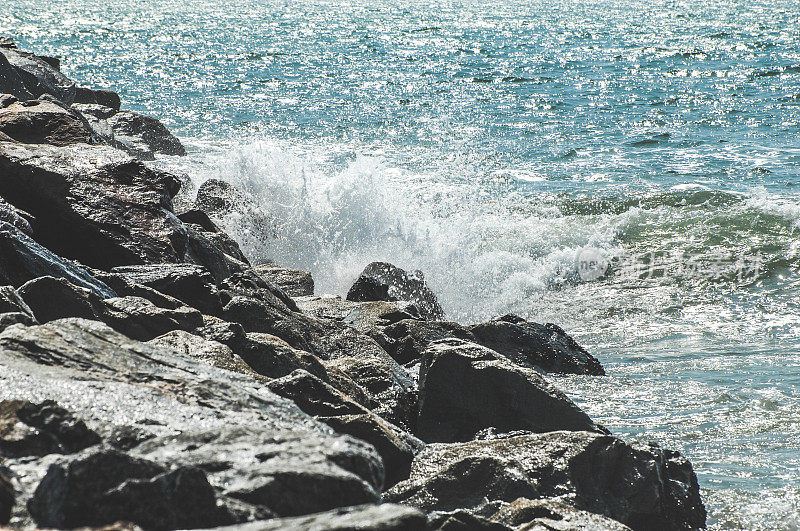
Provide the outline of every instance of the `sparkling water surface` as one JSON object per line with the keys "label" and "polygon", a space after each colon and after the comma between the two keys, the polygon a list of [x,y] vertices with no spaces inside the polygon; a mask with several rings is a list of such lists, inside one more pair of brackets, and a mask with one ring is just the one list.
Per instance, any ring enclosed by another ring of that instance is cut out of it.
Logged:
{"label": "sparkling water surface", "polygon": [[[800,525],[800,242],[800,4],[793,1],[513,1],[214,1],[175,2],[18,0],[2,10],[0,28],[27,49],[62,57],[64,72],[83,83],[117,89],[127,107],[160,117],[189,146],[189,157],[158,162],[189,176],[195,185],[210,177],[226,179],[252,194],[254,204],[222,221],[255,261],[268,259],[313,271],[320,292],[344,293],[365,263],[380,259],[423,271],[452,320],[473,322],[506,312],[561,325],[601,359],[609,377],[564,377],[556,380],[591,415],[621,437],[652,440],[685,453],[695,465],[714,529],[798,529]],[[585,282],[577,259],[587,247],[611,264],[607,276]]]}

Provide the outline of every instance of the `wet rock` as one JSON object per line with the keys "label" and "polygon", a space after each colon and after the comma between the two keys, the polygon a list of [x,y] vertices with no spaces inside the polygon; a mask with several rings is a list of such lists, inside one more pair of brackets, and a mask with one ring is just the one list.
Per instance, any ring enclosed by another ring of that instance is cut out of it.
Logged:
{"label": "wet rock", "polygon": [[39,323],[31,316],[25,313],[13,312],[9,312],[7,313],[0,313],[0,332],[13,325],[18,324],[26,326],[31,326]]}
{"label": "wet rock", "polygon": [[91,133],[80,120],[76,119],[71,113],[57,105],[47,101],[31,100],[23,102],[14,103],[0,110],[0,132],[17,141],[28,144],[50,144],[61,146],[79,143],[89,143],[91,139]]}
{"label": "wet rock", "polygon": [[422,317],[426,319],[442,319],[443,311],[436,297],[426,284],[421,271],[407,272],[391,264],[383,262],[373,262],[365,268],[347,294],[347,300],[356,301],[406,301],[413,302],[418,308]]}
{"label": "wet rock", "polygon": [[286,268],[275,264],[264,264],[252,268],[255,273],[283,289],[287,294],[293,297],[308,296],[313,295],[314,289],[314,282],[310,272]]}
{"label": "wet rock", "polygon": [[[284,291],[277,285],[263,278],[252,271],[247,271],[232,275],[223,281],[220,286],[230,297],[239,296],[255,299],[264,303],[275,311],[286,313],[299,312],[296,302]],[[265,330],[252,330],[256,332]]]}
{"label": "wet rock", "polygon": [[27,218],[31,216],[30,215],[21,211],[12,205],[8,203],[0,196],[0,222],[7,223],[30,237],[34,233]]}
{"label": "wet rock", "polygon": [[215,233],[222,230],[213,222],[206,212],[197,208],[189,208],[189,209],[178,214],[179,219],[186,224],[192,224],[200,226],[203,231]]}
{"label": "wet rock", "polygon": [[186,155],[185,149],[177,137],[171,134],[163,124],[155,118],[139,114],[132,111],[120,111],[108,118],[108,123],[113,132],[114,139],[124,145],[131,151],[144,154],[157,153],[168,155]]}
{"label": "wet rock", "polygon": [[87,288],[101,297],[112,297],[116,295],[111,288],[91,275],[81,266],[71,261],[58,256],[36,242],[28,236],[11,225],[0,221],[0,283],[19,287],[29,280],[43,276],[51,276],[65,279],[78,286]]}
{"label": "wet rock", "polygon": [[501,523],[512,529],[540,530],[565,531],[591,531],[595,530],[614,531],[630,531],[630,527],[607,517],[587,511],[583,511],[565,503],[553,499],[533,500],[521,498],[505,506],[491,517],[491,521]]}
{"label": "wet rock", "polygon": [[202,315],[197,310],[184,306],[172,309],[158,307],[146,299],[131,296],[102,299],[90,290],[78,287],[64,280],[51,277],[41,277],[27,283],[19,288],[20,295],[31,308],[38,321],[44,323],[67,317],[76,317],[99,320],[131,338],[146,341],[173,330],[193,330],[203,325]]}
{"label": "wet rock", "polygon": [[189,356],[202,361],[210,365],[223,369],[253,376],[255,378],[262,378],[259,374],[255,373],[245,362],[228,347],[218,342],[205,339],[182,330],[174,330],[149,341],[148,344],[158,347],[167,347],[185,356]]}
{"label": "wet rock", "polygon": [[[75,84],[45,60],[32,53],[13,48],[0,48],[0,52],[17,73],[18,79],[22,81],[27,92],[33,99],[45,94],[49,94],[68,105],[73,102],[75,94]],[[9,92],[21,99],[29,99],[27,95],[11,91],[6,87],[2,92]]]}
{"label": "wet rock", "polygon": [[229,528],[230,530],[251,531],[333,531],[356,530],[387,531],[425,531],[427,527],[425,515],[417,510],[407,506],[388,504],[380,504],[341,508],[326,512],[299,517],[276,519],[254,522]]}
{"label": "wet rock", "polygon": [[21,400],[1,400],[0,405],[0,457],[11,458],[29,456],[42,456],[53,453],[66,454],[74,453],[100,442],[99,436],[87,427],[84,422],[76,418],[69,412],[50,399],[37,404]]}
{"label": "wet rock", "polygon": [[6,525],[9,523],[12,511],[15,501],[15,493],[10,481],[0,471],[0,525]]}
{"label": "wet rock", "polygon": [[487,322],[470,327],[470,331],[475,337],[474,341],[496,351],[517,364],[542,371],[563,374],[605,375],[604,369],[599,361],[576,342],[559,327],[549,323],[544,325],[530,322],[513,315],[505,315]]}
{"label": "wet rock", "polygon": [[214,279],[204,267],[193,264],[167,264],[124,266],[113,268],[111,273],[132,283],[146,286],[177,299],[190,306],[199,310],[204,314],[219,315],[222,309],[219,292]]}
{"label": "wet rock", "polygon": [[118,296],[133,296],[147,299],[155,305],[163,308],[172,309],[176,309],[186,304],[182,301],[153,289],[147,286],[135,283],[123,275],[97,270],[91,270],[93,276],[111,287]]}
{"label": "wet rock", "polygon": [[[38,326],[9,328],[0,335],[0,399],[69,400],[71,410],[95,431],[106,433],[119,422],[150,432],[151,438],[134,445],[129,454],[172,469],[189,465],[205,471],[220,502],[248,518],[265,519],[271,514],[283,516],[313,513],[337,507],[376,502],[383,480],[382,460],[371,446],[350,437],[335,435],[328,427],[306,415],[290,402],[275,395],[252,377],[220,369],[161,348],[133,341],[100,323],[79,319],[65,319]],[[12,473],[29,478],[42,477],[47,462],[35,463],[10,460],[5,463]],[[28,480],[12,522],[16,525],[26,525],[25,500],[36,486]]]}
{"label": "wet rock", "polygon": [[225,234],[204,231],[199,225],[185,224],[188,235],[188,244],[185,258],[187,262],[198,264],[208,269],[216,281],[220,282],[234,274],[249,269],[249,263],[239,249],[238,244]]}
{"label": "wet rock", "polygon": [[[91,118],[98,120],[105,120],[113,115],[118,111],[113,108],[103,105],[88,103],[74,103],[70,108],[80,113],[92,122]],[[109,128],[108,134],[103,136],[110,136],[111,133]]]}
{"label": "wet rock", "polygon": [[225,509],[218,507],[214,491],[203,472],[196,468],[182,467],[169,471],[164,466],[141,459],[137,459],[115,450],[103,450],[62,463],[52,465],[34,493],[28,504],[29,511],[38,525],[44,527],[72,528],[80,526],[101,526],[127,520],[148,529],[170,529],[204,527],[234,523],[235,519]]}
{"label": "wet rock", "polygon": [[519,498],[535,499],[556,498],[578,509],[606,516],[635,529],[695,529],[705,527],[705,510],[701,501],[696,478],[689,462],[679,454],[653,445],[629,444],[611,436],[587,432],[565,432],[561,431],[496,440],[446,444],[430,444],[418,454],[413,462],[410,479],[396,486],[384,495],[384,501],[413,505],[427,512],[477,508],[494,501],[513,502]]}
{"label": "wet rock", "polygon": [[475,337],[467,328],[457,323],[442,321],[425,321],[409,319],[404,319],[383,328],[382,332],[388,338],[386,349],[389,353],[398,363],[405,364],[419,360],[430,344],[441,339],[454,338],[475,342]]}
{"label": "wet rock", "polygon": [[368,413],[367,410],[315,376],[303,370],[297,370],[284,377],[274,380],[268,384],[269,389],[278,395],[292,400],[301,410],[310,415],[327,417]]}
{"label": "wet rock", "polygon": [[14,289],[10,286],[0,286],[0,313],[23,313],[33,317],[33,312],[31,309]]}
{"label": "wet rock", "polygon": [[5,93],[24,100],[32,99],[34,97],[25,85],[24,81],[17,70],[9,61],[4,54],[0,54],[0,93]]}
{"label": "wet rock", "polygon": [[228,183],[217,179],[209,179],[200,185],[197,192],[195,203],[199,209],[213,215],[217,215],[224,214],[234,209],[237,202],[241,201],[241,193]]}
{"label": "wet rock", "polygon": [[109,108],[115,111],[119,111],[121,103],[119,95],[115,91],[104,89],[96,89],[87,87],[77,86],[75,88],[74,104],[89,104],[103,106]]}
{"label": "wet rock", "polygon": [[420,370],[419,391],[419,412],[415,434],[427,442],[449,442],[470,440],[479,430],[492,427],[500,431],[524,430],[543,432],[558,430],[600,430],[589,417],[566,396],[535,371],[514,364],[487,348],[457,339],[445,339],[431,344],[425,352]]}
{"label": "wet rock", "polygon": [[29,212],[34,218],[32,225],[35,239],[52,251],[90,266],[105,269],[120,265],[174,262],[182,260],[186,246],[186,230],[171,211],[171,198],[178,190],[180,183],[173,175],[150,168],[114,149],[100,146],[76,145],[65,147],[1,143],[0,148],[0,195],[17,207]]}

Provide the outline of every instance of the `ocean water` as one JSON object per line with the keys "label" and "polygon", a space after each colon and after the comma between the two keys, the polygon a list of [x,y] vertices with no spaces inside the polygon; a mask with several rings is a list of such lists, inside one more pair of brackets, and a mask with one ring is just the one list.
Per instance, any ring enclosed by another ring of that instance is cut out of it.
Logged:
{"label": "ocean water", "polygon": [[127,107],[159,116],[189,146],[189,157],[157,162],[186,175],[194,186],[209,178],[222,178],[243,188],[251,199],[223,222],[255,261],[268,260],[312,270],[319,291],[343,294],[366,263],[379,259],[422,270],[452,320],[470,323],[508,312],[561,325],[602,360],[609,377],[559,377],[556,382],[597,420],[622,437],[652,440],[685,453],[695,465],[714,529],[799,529],[800,521],[800,127],[800,3],[788,0],[427,1],[151,1],[17,0],[0,13],[0,32],[14,37],[22,47],[62,57],[64,72],[83,83],[117,89]]}

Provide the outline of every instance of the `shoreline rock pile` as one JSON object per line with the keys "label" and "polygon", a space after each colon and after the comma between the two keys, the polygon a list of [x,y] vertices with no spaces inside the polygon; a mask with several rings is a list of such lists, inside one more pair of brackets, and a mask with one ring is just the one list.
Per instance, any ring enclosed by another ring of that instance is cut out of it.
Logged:
{"label": "shoreline rock pile", "polygon": [[651,445],[624,442],[593,421],[548,379],[548,374],[604,375],[602,364],[556,325],[532,323],[511,314],[471,326],[450,322],[420,272],[408,272],[386,263],[369,264],[345,298],[315,294],[311,274],[271,264],[254,265],[213,219],[231,198],[220,183],[175,210],[181,180],[142,162],[160,154],[185,155],[180,142],[158,120],[121,109],[116,93],[79,86],[59,72],[59,60],[21,51],[8,39],[0,39],[0,314],[0,525],[24,528],[184,529],[188,528],[446,530],[589,529],[678,530],[704,528],[706,515],[692,465],[680,454]]}

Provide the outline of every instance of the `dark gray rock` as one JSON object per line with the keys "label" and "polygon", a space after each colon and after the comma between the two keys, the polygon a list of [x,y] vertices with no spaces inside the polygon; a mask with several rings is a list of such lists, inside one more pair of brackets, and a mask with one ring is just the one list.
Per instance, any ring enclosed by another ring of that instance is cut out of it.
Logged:
{"label": "dark gray rock", "polygon": [[[105,120],[115,114],[117,110],[104,105],[89,103],[74,103],[71,107],[71,109],[77,111],[85,117],[97,120]],[[108,133],[110,136],[110,127]]]}
{"label": "dark gray rock", "polygon": [[[280,312],[299,312],[296,302],[283,290],[277,285],[263,278],[252,271],[247,271],[232,275],[223,281],[220,286],[230,297],[241,296],[258,300]],[[266,331],[264,330],[252,330],[255,331]]]}
{"label": "dark gray rock", "polygon": [[346,298],[351,301],[408,301],[413,303],[418,307],[422,318],[435,320],[443,318],[443,311],[435,295],[426,284],[421,271],[407,272],[391,264],[383,262],[373,262],[365,268],[349,291]]}
{"label": "dark gray rock", "polygon": [[91,143],[91,131],[78,119],[68,111],[53,103],[46,101],[30,100],[12,104],[0,110],[0,132],[19,142],[29,144],[48,144],[63,146],[80,143]]}
{"label": "dark gray rock", "polygon": [[148,344],[158,347],[164,347],[169,348],[185,356],[191,357],[213,366],[223,369],[248,375],[266,382],[268,379],[262,377],[254,371],[236,354],[227,346],[219,342],[206,339],[182,330],[174,330],[149,341]]}
{"label": "dark gray rock", "polygon": [[119,111],[107,120],[113,132],[113,136],[116,141],[126,146],[130,151],[145,153],[158,153],[168,155],[178,155],[182,156],[186,154],[185,149],[177,137],[171,134],[161,122],[155,118],[130,111]]}
{"label": "dark gray rock", "polygon": [[405,364],[419,360],[425,351],[432,342],[449,338],[455,338],[475,342],[475,337],[467,328],[457,323],[442,321],[425,321],[410,319],[404,319],[383,328],[382,332],[388,340],[385,347],[388,352],[398,363]]}
{"label": "dark gray rock", "polygon": [[388,504],[381,504],[341,508],[326,512],[300,517],[276,519],[253,522],[228,528],[222,528],[217,531],[278,531],[352,531],[359,530],[382,531],[424,531],[428,529],[425,515],[419,511],[407,506]]}
{"label": "dark gray rock", "polygon": [[496,440],[446,444],[430,444],[418,454],[413,463],[410,479],[396,486],[384,495],[384,501],[413,505],[427,512],[477,508],[494,501],[513,502],[519,498],[533,499],[556,498],[581,510],[606,516],[635,529],[647,530],[656,529],[671,530],[704,528],[706,516],[695,475],[689,462],[679,454],[653,445],[628,444],[615,437],[587,432],[565,432],[561,431]]}
{"label": "dark gray rock", "polygon": [[234,209],[236,204],[243,200],[242,194],[227,182],[216,179],[209,179],[200,185],[197,192],[195,203],[198,209],[216,216],[227,213]]}
{"label": "dark gray rock", "polygon": [[20,324],[26,326],[31,326],[39,323],[33,317],[26,313],[14,312],[10,312],[6,313],[0,313],[0,332],[13,325]]}
{"label": "dark gray rock", "polygon": [[551,499],[533,500],[521,498],[511,503],[506,505],[491,517],[491,521],[503,524],[510,529],[523,529],[533,531],[593,531],[597,530],[608,531],[630,531],[630,527],[610,518],[590,512],[581,510],[560,501]]}
{"label": "dark gray rock", "polygon": [[313,295],[314,289],[314,282],[310,272],[286,268],[275,264],[263,264],[253,268],[254,272],[263,278],[277,285],[289,295],[293,297],[308,296]]}
{"label": "dark gray rock", "polygon": [[487,322],[470,327],[470,331],[474,337],[474,341],[496,351],[517,364],[542,371],[563,374],[605,375],[604,369],[599,361],[576,342],[559,327],[550,323],[544,325],[529,322],[515,315],[504,315]]}
{"label": "dark gray rock", "polygon": [[0,313],[23,313],[33,317],[33,313],[31,309],[20,296],[14,288],[10,286],[0,286]]}
{"label": "dark gray rock", "polygon": [[67,317],[79,317],[89,319],[97,319],[99,314],[103,313],[103,299],[95,293],[87,289],[75,285],[63,279],[49,276],[45,276],[31,280],[24,284],[18,289],[18,293],[32,311],[38,322],[43,323]]}
{"label": "dark gray rock", "polygon": [[213,276],[216,281],[220,282],[234,274],[249,269],[249,263],[239,249],[238,244],[225,234],[204,231],[199,225],[185,224],[188,235],[188,244],[185,258],[187,262],[198,264],[206,268]]}
{"label": "dark gray rock", "polygon": [[115,112],[120,110],[121,103],[119,95],[115,91],[104,89],[96,89],[87,87],[77,86],[75,88],[74,104],[89,104],[98,105],[113,109]]}
{"label": "dark gray rock", "polygon": [[148,529],[179,529],[231,524],[237,521],[226,509],[218,507],[214,490],[201,470],[189,467],[182,467],[169,471],[162,465],[129,456],[116,450],[102,450],[62,463],[51,465],[28,503],[28,508],[36,523],[42,527],[68,528],[109,525],[119,521],[131,522]]}
{"label": "dark gray rock", "polygon": [[[166,349],[133,341],[98,322],[76,319],[66,319],[28,328],[11,327],[0,335],[0,399],[18,399],[39,402],[49,399],[69,403],[69,410],[107,441],[119,438],[119,426],[131,426],[144,433],[136,436],[129,454],[171,469],[193,466],[205,471],[219,501],[237,515],[237,521],[313,513],[337,507],[377,502],[383,479],[382,460],[372,447],[351,437],[335,435],[327,426],[312,419],[290,402],[275,395],[254,378],[217,368]],[[13,526],[30,526],[25,504],[52,461],[47,457],[40,461],[7,460],[4,465],[20,483],[19,497],[12,520]]]}
{"label": "dark gray rock", "polygon": [[8,203],[0,196],[0,222],[8,223],[20,231],[29,236],[33,235],[33,231],[28,220],[30,215],[20,210]]}
{"label": "dark gray rock", "polygon": [[221,230],[205,211],[197,208],[188,208],[190,209],[178,213],[178,218],[186,224],[192,224],[200,226],[203,231],[215,233],[221,232]]}
{"label": "dark gray rock", "polygon": [[180,182],[173,175],[150,168],[112,148],[98,146],[78,145],[63,147],[0,143],[0,195],[17,207],[29,212],[34,218],[32,225],[35,239],[56,253],[102,269],[131,264],[177,262],[182,260],[185,252],[187,235],[182,223],[172,214],[171,197],[179,190]]}
{"label": "dark gray rock", "polygon": [[12,511],[15,501],[15,493],[11,483],[1,471],[0,474],[0,525],[6,525],[9,523]]}
{"label": "dark gray rock", "polygon": [[17,287],[32,279],[44,276],[51,276],[65,279],[78,286],[87,288],[101,297],[112,297],[116,295],[110,287],[94,277],[81,266],[71,261],[58,256],[36,242],[27,235],[9,224],[0,221],[0,284],[9,284]]}
{"label": "dark gray rock", "polygon": [[560,430],[578,430],[599,431],[599,427],[565,395],[533,370],[518,366],[487,348],[457,339],[445,339],[431,344],[423,356],[419,384],[419,412],[415,434],[427,442],[449,442],[470,440],[480,430],[491,427],[499,431],[526,430],[537,432]]}
{"label": "dark gray rock", "polygon": [[268,386],[271,391],[292,401],[304,412],[310,415],[328,417],[361,414],[369,412],[365,408],[313,375],[303,370],[297,370],[286,376],[271,381]]}
{"label": "dark gray rock", "polygon": [[9,61],[4,54],[0,54],[0,93],[5,93],[20,99],[27,100],[35,98],[27,88],[24,81],[17,70]]}
{"label": "dark gray rock", "polygon": [[[44,94],[48,94],[69,105],[73,102],[75,94],[75,84],[45,60],[32,53],[13,48],[0,48],[0,53],[15,70],[19,78],[23,83],[26,90],[34,99]],[[26,95],[10,91],[8,86],[2,92],[9,92],[21,99],[29,99]]]}
{"label": "dark gray rock", "polygon": [[100,442],[100,437],[86,426],[84,422],[76,418],[69,412],[51,400],[35,403],[22,400],[1,400],[0,405],[0,457],[9,458],[32,456],[42,456],[55,453],[64,454],[74,453]]}
{"label": "dark gray rock", "polygon": [[220,315],[222,308],[219,291],[214,279],[204,267],[193,264],[167,264],[124,266],[113,268],[111,273],[132,283],[146,286],[164,294],[175,298],[205,314],[214,315]]}

